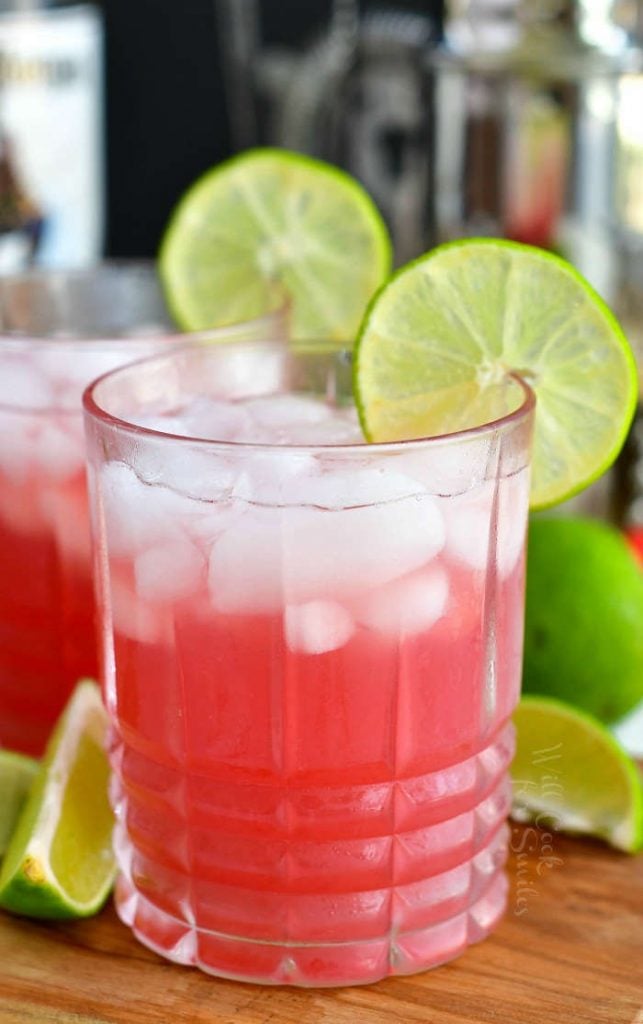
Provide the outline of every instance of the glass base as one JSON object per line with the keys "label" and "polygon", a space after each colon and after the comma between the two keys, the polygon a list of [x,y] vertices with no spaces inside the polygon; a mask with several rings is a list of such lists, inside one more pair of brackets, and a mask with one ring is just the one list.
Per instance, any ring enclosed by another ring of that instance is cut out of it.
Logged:
{"label": "glass base", "polygon": [[143,944],[158,954],[179,964],[197,967],[206,973],[233,980],[251,983],[308,987],[331,987],[373,983],[389,976],[413,974],[444,964],[462,954],[468,946],[485,938],[501,919],[506,906],[508,883],[503,867],[507,848],[507,829],[504,825],[485,849],[481,850],[471,862],[470,904],[458,913],[425,927],[361,941],[308,944],[282,944],[217,933],[182,921],[151,903],[133,884],[126,874],[121,873],[116,888],[116,907],[120,918]]}
{"label": "glass base", "polygon": [[[507,816],[512,795],[507,769],[514,747],[513,727],[508,722],[480,752],[465,760],[424,775],[372,786],[291,788],[275,795],[270,787],[208,780],[204,791],[203,777],[157,766],[117,738],[111,755],[115,770],[112,797],[116,815],[115,846],[120,872],[116,895],[117,913],[144,944],[170,960],[238,981],[301,986],[341,986],[375,982],[387,976],[417,973],[449,961],[488,934],[502,916],[506,901]],[[239,808],[256,812],[250,828]]]}

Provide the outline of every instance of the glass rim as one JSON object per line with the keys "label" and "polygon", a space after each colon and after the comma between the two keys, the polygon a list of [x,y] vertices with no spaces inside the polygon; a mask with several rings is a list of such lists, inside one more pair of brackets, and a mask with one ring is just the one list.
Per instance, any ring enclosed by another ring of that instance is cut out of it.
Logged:
{"label": "glass rim", "polygon": [[[85,416],[136,438],[165,439],[170,442],[200,447],[210,450],[219,449],[229,453],[238,452],[278,453],[283,452],[328,454],[334,452],[346,455],[363,455],[365,451],[391,452],[441,444],[452,444],[481,437],[491,433],[507,430],[525,420],[535,411],[537,395],[527,381],[518,373],[509,370],[505,378],[516,383],[522,392],[522,402],[508,412],[484,423],[444,433],[386,442],[369,442],[365,439],[359,442],[306,444],[257,442],[222,440],[177,434],[139,425],[115,415],[100,405],[95,392],[106,380],[160,361],[172,359],[184,353],[197,352],[202,348],[198,342],[174,347],[171,352],[159,353],[133,361],[105,373],[90,383],[83,392],[82,405]],[[352,352],[344,343],[324,342],[325,349],[336,354]],[[282,347],[282,343],[250,341],[245,344],[255,347]],[[293,354],[306,353],[307,345],[291,348]]]}
{"label": "glass rim", "polygon": [[[126,331],[121,334],[102,333],[93,335],[37,333],[0,328],[0,349],[11,350],[58,348],[71,347],[84,350],[101,349],[117,349],[133,342],[148,343],[159,337],[163,338],[164,343],[178,345],[188,342],[215,340],[221,335],[233,341],[235,333],[243,334],[250,327],[254,330],[260,330],[262,324],[271,324],[280,319],[287,320],[290,310],[290,302],[284,294],[273,309],[246,320],[235,321],[225,325],[193,331],[182,331],[169,322],[166,329],[155,330],[149,333],[136,334]],[[83,267],[57,268],[36,267],[15,273],[4,275],[0,278],[0,296],[5,288],[22,283],[89,279],[114,270],[158,272],[158,261],[151,258],[105,258]]]}

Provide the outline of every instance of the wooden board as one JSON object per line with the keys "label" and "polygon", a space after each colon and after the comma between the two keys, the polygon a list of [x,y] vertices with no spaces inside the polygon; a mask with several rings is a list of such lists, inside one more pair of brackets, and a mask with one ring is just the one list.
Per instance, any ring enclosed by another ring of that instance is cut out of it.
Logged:
{"label": "wooden board", "polygon": [[512,891],[507,917],[494,935],[453,963],[422,975],[388,980],[372,986],[339,990],[302,990],[259,987],[223,981],[165,962],[135,942],[110,907],[91,921],[51,926],[0,915],[0,1023],[7,1024],[337,1024],[643,1024],[643,856],[629,858],[594,843],[553,836],[517,826],[513,827],[510,872]]}

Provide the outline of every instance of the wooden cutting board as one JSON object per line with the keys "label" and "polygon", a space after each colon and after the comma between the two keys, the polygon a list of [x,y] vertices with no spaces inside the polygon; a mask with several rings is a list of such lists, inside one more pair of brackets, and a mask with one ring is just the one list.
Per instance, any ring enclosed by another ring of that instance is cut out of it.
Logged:
{"label": "wooden cutting board", "polygon": [[333,1024],[639,1024],[643,1024],[643,855],[633,859],[593,844],[514,825],[509,872],[513,887],[507,916],[494,935],[452,963],[426,974],[388,980],[373,986],[335,990],[302,990],[259,987],[218,980],[162,960],[134,941],[109,906],[99,917],[85,922],[54,925],[35,923],[0,914],[0,1024]]}

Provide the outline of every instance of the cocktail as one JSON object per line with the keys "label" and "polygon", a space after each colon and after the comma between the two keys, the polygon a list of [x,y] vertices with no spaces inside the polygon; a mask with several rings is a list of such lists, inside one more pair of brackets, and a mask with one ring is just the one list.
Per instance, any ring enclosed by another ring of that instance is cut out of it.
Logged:
{"label": "cocktail", "polygon": [[[621,444],[635,403],[631,353],[605,306],[563,261],[536,250],[491,240],[441,247],[396,274],[364,310],[365,296],[386,273],[387,247],[380,220],[356,185],[325,166],[268,149],[239,157],[201,179],[180,205],[167,237],[164,262],[177,303],[195,327],[225,299],[230,280],[246,279],[253,296],[277,277],[293,295],[294,348],[261,344],[186,349],[109,373],[85,392],[105,697],[112,724],[119,913],[143,942],[176,961],[237,979],[304,985],[350,984],[423,969],[455,956],[494,927],[504,908],[508,766],[512,751],[511,715],[518,698],[522,647],[524,544],[528,505],[549,505],[599,472]],[[311,339],[319,326],[358,333],[353,353]],[[580,409],[588,444],[573,435]],[[529,471],[532,424],[535,428],[533,475]],[[231,229],[245,224],[244,247]]]}
{"label": "cocktail", "polygon": [[[387,279],[391,251],[380,216],[358,184],[327,165],[281,151],[261,150],[241,155],[203,176],[179,204],[162,245],[160,262],[172,309],[188,330],[258,315],[275,286],[289,294],[292,347],[261,336],[228,345],[188,345],[109,372],[84,392],[103,691],[111,723],[119,913],[143,942],[172,959],[229,977],[273,983],[330,985],[366,982],[443,963],[489,932],[504,910],[508,777],[521,663],[525,532],[528,507],[547,507],[590,482],[617,454],[632,418],[637,386],[631,350],[608,309],[566,262],[532,247],[486,239],[439,247]],[[105,761],[99,746],[107,723],[96,689],[90,682],[77,689],[57,728],[0,872],[1,905],[34,916],[86,916],[101,907],[113,880]],[[607,824],[623,848],[635,848],[640,832],[632,766],[619,760],[623,814]],[[104,797],[85,817],[74,781]],[[86,824],[87,860],[76,857],[77,824]]]}
{"label": "cocktail", "polygon": [[[96,270],[67,273],[30,273],[0,282],[0,696],[0,745],[40,754],[55,719],[78,678],[96,674],[96,631],[85,485],[84,446],[80,398],[87,383],[106,370],[180,340],[167,312],[152,264],[108,264]],[[263,334],[282,330],[278,315],[256,325]]]}
{"label": "cocktail", "polygon": [[492,423],[440,438],[367,446],[350,395],[349,357],[333,348],[298,356],[270,343],[188,349],[124,368],[104,378],[86,394],[106,702],[112,719],[120,915],[147,945],[180,962],[244,980],[305,985],[351,984],[441,964],[487,933],[504,910],[508,764],[514,747],[510,717],[518,698],[521,662],[525,531],[529,488],[529,450],[534,402],[530,389],[509,377],[503,397],[504,414]]}

